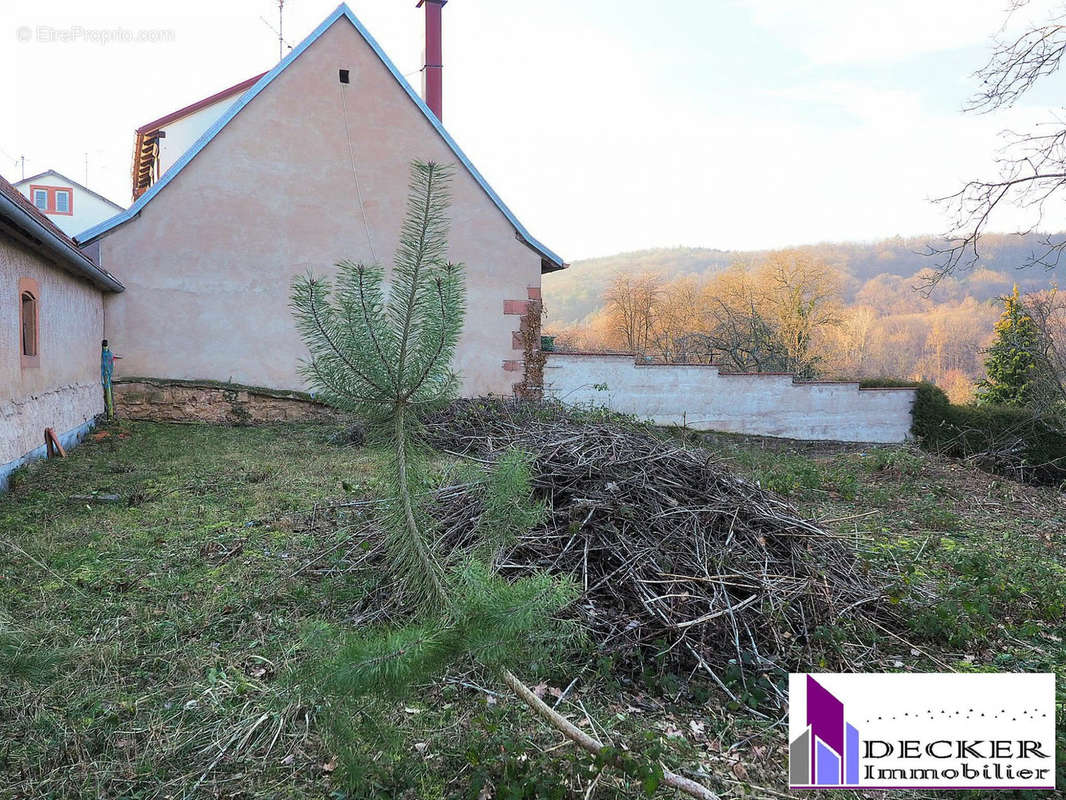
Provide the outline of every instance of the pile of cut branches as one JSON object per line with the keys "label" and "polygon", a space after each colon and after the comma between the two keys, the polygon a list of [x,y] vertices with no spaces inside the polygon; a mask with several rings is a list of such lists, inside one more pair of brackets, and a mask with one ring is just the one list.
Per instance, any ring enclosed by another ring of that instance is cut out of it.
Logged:
{"label": "pile of cut branches", "polygon": [[[723,674],[781,665],[810,646],[813,630],[865,605],[878,606],[882,594],[875,582],[857,563],[851,548],[800,515],[782,499],[716,463],[706,449],[691,448],[661,432],[568,411],[551,405],[502,401],[459,401],[434,417],[428,426],[433,444],[446,452],[490,460],[509,447],[519,447],[532,457],[534,490],[545,500],[549,513],[546,523],[528,534],[522,533],[499,559],[501,573],[517,576],[539,569],[570,576],[584,590],[576,609],[598,645],[625,663],[652,654],[683,668],[701,670],[722,681]],[[481,509],[476,485],[442,491],[436,512],[447,549],[461,546],[476,524]]]}

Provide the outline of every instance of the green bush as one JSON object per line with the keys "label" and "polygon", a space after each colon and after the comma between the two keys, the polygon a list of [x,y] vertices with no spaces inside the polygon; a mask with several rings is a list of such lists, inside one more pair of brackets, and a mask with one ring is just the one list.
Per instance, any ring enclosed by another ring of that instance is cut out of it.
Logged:
{"label": "green bush", "polygon": [[861,388],[915,388],[918,384],[914,381],[901,379],[880,377],[882,378],[867,378],[857,379]]}
{"label": "green bush", "polygon": [[952,405],[943,391],[931,383],[923,382],[917,386],[917,397],[912,413],[912,432],[925,450],[943,455],[972,459],[982,469],[1032,483],[1056,485],[1066,481],[1066,428],[1061,420],[1024,408],[1005,406]]}

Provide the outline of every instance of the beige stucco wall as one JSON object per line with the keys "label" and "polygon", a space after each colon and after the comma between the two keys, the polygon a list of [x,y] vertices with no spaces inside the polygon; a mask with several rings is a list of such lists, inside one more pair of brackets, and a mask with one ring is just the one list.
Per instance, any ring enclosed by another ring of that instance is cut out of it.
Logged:
{"label": "beige stucco wall", "polygon": [[911,425],[911,410],[917,393],[912,389],[861,389],[853,382],[795,383],[791,375],[765,374],[722,374],[717,367],[690,365],[636,365],[632,355],[598,355],[551,353],[545,367],[545,392],[548,396],[572,405],[593,405],[667,424],[685,425],[694,429],[809,440],[891,443],[907,441]]}
{"label": "beige stucco wall", "polygon": [[[406,200],[409,161],[416,159],[455,162],[454,155],[347,19],[341,18],[240,112],[136,217],[100,240],[101,264],[124,282],[126,292],[106,298],[106,331],[116,353],[125,357],[115,368],[121,375],[216,380],[281,389],[305,388],[297,372],[298,360],[305,352],[288,309],[290,280],[307,271],[328,275],[338,259],[369,260],[372,256],[356,196],[344,107],[376,259],[389,264],[397,242]],[[452,188],[450,259],[467,264],[468,318],[456,358],[466,394],[509,393],[522,374],[504,369],[504,361],[522,358],[512,339],[520,317],[502,313],[505,299],[526,300],[528,287],[540,286],[540,256],[517,240],[513,228],[472,177],[458,165]],[[340,67],[350,70],[351,83],[344,87],[337,78]]]}
{"label": "beige stucco wall", "polygon": [[[43,429],[50,426],[60,435],[84,425],[104,409],[99,381],[99,356],[103,327],[103,311],[100,291],[87,282],[70,276],[12,239],[0,233],[0,409],[0,483],[3,479],[3,467],[43,445]],[[22,367],[20,355],[19,281],[22,277],[36,280],[39,286],[39,367]]]}

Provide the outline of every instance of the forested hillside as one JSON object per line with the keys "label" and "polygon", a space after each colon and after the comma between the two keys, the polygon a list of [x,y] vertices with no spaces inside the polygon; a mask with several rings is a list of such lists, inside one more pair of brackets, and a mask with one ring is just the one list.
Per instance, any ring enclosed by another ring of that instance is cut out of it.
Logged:
{"label": "forested hillside", "polygon": [[1017,282],[1025,304],[1044,309],[1049,332],[1057,332],[1056,342],[1066,340],[1066,306],[1061,295],[1051,290],[1065,270],[1028,266],[1045,236],[988,235],[983,240],[981,264],[940,281],[929,296],[924,292],[937,261],[922,254],[928,240],[895,238],[873,243],[816,244],[787,250],[738,252],[690,248],[663,249],[622,254],[573,264],[569,270],[545,277],[546,333],[556,336],[561,349],[630,349],[653,359],[688,362],[712,360],[736,371],[791,371],[805,377],[895,378],[936,382],[958,403],[971,400],[975,384],[985,376],[985,352],[1002,308],[1001,300]]}
{"label": "forested hillside", "polygon": [[[550,323],[562,325],[577,322],[603,307],[605,292],[613,277],[622,273],[656,273],[667,279],[688,275],[706,277],[736,264],[759,264],[773,251],[737,251],[678,247],[632,252],[574,262],[568,270],[544,276],[543,289]],[[848,278],[842,287],[843,300],[851,304],[862,294],[863,299],[892,298],[903,302],[912,295],[913,280],[904,280],[936,266],[936,258],[922,255],[931,239],[927,237],[894,238],[871,243],[824,243],[791,248],[840,271]],[[976,269],[958,275],[956,280],[947,282],[932,295],[932,302],[938,303],[958,296],[960,290],[979,302],[1007,294],[1016,280],[1023,292],[1045,289],[1056,274],[1039,267],[1020,269],[1041,245],[1045,234],[1018,235],[988,234],[982,240],[982,262]],[[1066,275],[1066,269],[1059,268],[1059,277]]]}

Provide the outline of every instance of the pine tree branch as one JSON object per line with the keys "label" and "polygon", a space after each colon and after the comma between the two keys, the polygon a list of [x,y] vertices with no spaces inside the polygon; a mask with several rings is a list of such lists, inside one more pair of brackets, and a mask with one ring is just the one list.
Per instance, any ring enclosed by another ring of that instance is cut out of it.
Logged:
{"label": "pine tree branch", "polygon": [[322,322],[315,301],[313,290],[309,295],[309,307],[316,329],[323,339],[342,362],[355,374],[378,391],[385,393],[386,389],[367,376],[352,363],[332,339]]}
{"label": "pine tree branch", "polygon": [[316,379],[322,386],[335,393],[339,396],[346,397],[359,404],[367,403],[367,399],[351,392],[345,388],[338,387],[330,378],[323,374],[316,361],[312,360],[311,362],[307,362]]}
{"label": "pine tree branch", "polygon": [[364,284],[364,270],[362,266],[356,267],[359,290],[359,298],[363,316],[366,327],[376,352],[390,379],[395,384],[399,383],[397,376],[392,371],[391,359],[386,356],[378,340],[376,332],[376,321],[371,319],[366,303],[366,288]]}
{"label": "pine tree branch", "polygon": [[[528,687],[510,671],[502,670],[502,679],[509,688],[544,721],[580,747],[593,755],[600,756],[604,748],[603,744],[574,725],[545,703]],[[720,800],[719,796],[697,782],[671,772],[664,770],[662,783],[699,800]],[[606,759],[613,766],[619,769],[622,765],[619,758]]]}
{"label": "pine tree branch", "polygon": [[[410,287],[405,303],[405,312],[401,329],[400,344],[397,371],[399,375],[403,376],[412,320],[416,303],[419,276],[427,247],[427,238],[432,220],[433,186],[433,177],[436,165],[431,163],[426,166],[424,201],[418,229],[419,233],[415,256],[411,264]],[[400,397],[401,381],[397,381],[397,397]]]}
{"label": "pine tree branch", "polygon": [[443,351],[447,342],[447,311],[441,281],[438,277],[435,286],[440,307],[442,325],[438,343],[434,352],[427,362],[419,377],[405,395],[403,400],[409,400],[421,387],[438,364],[437,360]]}

